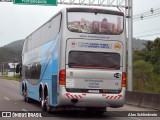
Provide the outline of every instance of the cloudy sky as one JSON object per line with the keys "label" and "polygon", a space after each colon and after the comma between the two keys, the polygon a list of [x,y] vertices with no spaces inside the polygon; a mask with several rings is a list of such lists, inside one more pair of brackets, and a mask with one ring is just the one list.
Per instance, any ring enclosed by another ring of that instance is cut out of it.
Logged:
{"label": "cloudy sky", "polygon": [[[62,6],[58,5],[57,7],[53,6],[46,6],[26,5],[16,5],[10,2],[0,2],[0,47],[14,41],[18,40],[23,39],[40,26],[45,22],[51,17],[53,16],[56,11],[57,11],[64,6]],[[155,17],[155,18],[137,21],[134,21],[133,28],[134,33],[134,37],[144,39],[150,40],[154,40],[155,38],[160,36],[160,34],[158,35],[157,33],[160,33],[160,17]],[[152,8],[160,8],[160,0],[133,0],[133,11],[134,15],[150,10]],[[152,36],[148,36],[152,34],[157,34],[157,35]]]}

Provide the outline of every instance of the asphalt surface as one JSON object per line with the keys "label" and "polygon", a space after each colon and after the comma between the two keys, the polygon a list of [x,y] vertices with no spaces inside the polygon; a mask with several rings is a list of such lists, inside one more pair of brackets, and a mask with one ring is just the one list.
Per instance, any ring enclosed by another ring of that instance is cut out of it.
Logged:
{"label": "asphalt surface", "polygon": [[[34,119],[43,120],[77,120],[75,119],[79,120],[83,119],[84,120],[97,120],[101,119],[114,120],[159,120],[160,118],[160,117],[134,117],[128,116],[128,117],[121,112],[124,111],[131,111],[129,112],[125,112],[125,114],[134,113],[133,111],[137,111],[137,113],[142,113],[145,111],[149,112],[154,111],[156,112],[156,110],[152,109],[137,107],[138,106],[125,105],[124,107],[118,108],[107,108],[107,112],[102,115],[97,114],[93,113],[89,113],[78,111],[74,111],[70,112],[66,111],[59,113],[52,113],[42,112],[43,114],[44,115],[49,117],[35,118],[27,118],[15,117],[17,118],[0,117],[0,120],[13,120],[11,119],[19,120],[23,119],[36,120]],[[20,95],[19,88],[20,87],[19,82],[15,81],[9,80],[0,79],[0,110],[1,112],[8,111],[18,111],[26,113],[28,113],[31,111],[41,112],[40,104],[38,102],[34,101],[31,103],[27,103],[23,101],[23,97]]]}

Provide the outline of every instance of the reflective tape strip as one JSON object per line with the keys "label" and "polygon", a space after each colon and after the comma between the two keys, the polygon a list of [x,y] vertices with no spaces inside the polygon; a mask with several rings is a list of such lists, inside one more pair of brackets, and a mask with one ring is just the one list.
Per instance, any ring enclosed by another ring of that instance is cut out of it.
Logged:
{"label": "reflective tape strip", "polygon": [[75,98],[73,97],[75,96],[71,95],[70,94],[71,98]]}
{"label": "reflective tape strip", "polygon": [[77,95],[80,96],[78,97],[82,99],[83,97],[81,95]]}
{"label": "reflective tape strip", "polygon": [[64,95],[68,98],[70,98],[69,94],[67,93]]}
{"label": "reflective tape strip", "polygon": [[113,98],[116,99],[118,97],[116,96]]}
{"label": "reflective tape strip", "polygon": [[75,98],[79,98],[77,97],[79,96],[75,95],[74,94]]}
{"label": "reflective tape strip", "polygon": [[119,99],[123,96],[121,94],[117,96],[119,97],[116,99]]}
{"label": "reflective tape strip", "polygon": [[112,96],[108,99],[111,99],[115,96]]}
{"label": "reflective tape strip", "polygon": [[72,99],[76,98],[77,99],[82,99],[85,95],[86,97],[86,94],[78,95],[74,95],[69,93],[65,93],[67,94],[63,94],[68,98],[72,98]]}
{"label": "reflective tape strip", "polygon": [[106,99],[107,99],[111,96],[107,96]]}
{"label": "reflective tape strip", "polygon": [[107,95],[107,96],[104,94],[101,95],[106,99],[119,99],[123,97],[121,94],[117,95],[118,96],[113,96]]}

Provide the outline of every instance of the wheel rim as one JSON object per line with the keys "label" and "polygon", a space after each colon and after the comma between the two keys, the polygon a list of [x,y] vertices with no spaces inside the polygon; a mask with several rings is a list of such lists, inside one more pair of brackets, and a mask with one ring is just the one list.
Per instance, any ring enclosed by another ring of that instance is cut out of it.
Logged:
{"label": "wheel rim", "polygon": [[47,96],[45,100],[46,106],[46,110],[49,111],[50,111],[49,100],[49,96]]}
{"label": "wheel rim", "polygon": [[26,88],[26,90],[25,97],[27,98],[25,98],[28,103],[28,93]]}
{"label": "wheel rim", "polygon": [[42,91],[41,93],[41,107],[45,106],[44,105],[44,99]]}
{"label": "wheel rim", "polygon": [[44,105],[44,101],[45,100],[41,99],[41,107],[45,106]]}
{"label": "wheel rim", "polygon": [[24,89],[23,91],[23,96],[25,102],[26,100],[26,93]]}
{"label": "wheel rim", "polygon": [[25,92],[23,92],[24,100],[26,103],[28,99],[27,88],[26,87],[23,91]]}
{"label": "wheel rim", "polygon": [[46,107],[44,97],[43,93],[41,91],[41,107],[43,111],[46,111]]}

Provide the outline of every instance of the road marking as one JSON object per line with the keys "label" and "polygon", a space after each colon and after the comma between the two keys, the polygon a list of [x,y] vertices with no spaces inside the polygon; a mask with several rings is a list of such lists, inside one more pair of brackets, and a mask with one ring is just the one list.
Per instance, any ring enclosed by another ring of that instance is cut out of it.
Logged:
{"label": "road marking", "polygon": [[11,100],[9,98],[5,97],[3,97],[7,100]]}
{"label": "road marking", "polygon": [[[19,88],[19,85],[16,84],[16,85],[13,83],[8,81],[6,82],[13,86],[17,86],[15,87]],[[15,82],[17,81],[12,81]]]}
{"label": "road marking", "polygon": [[133,117],[128,117],[135,120],[141,120],[141,119]]}
{"label": "road marking", "polygon": [[14,85],[13,83],[7,81],[9,84]]}
{"label": "road marking", "polygon": [[29,112],[26,110],[26,109],[22,109],[22,111],[23,111],[27,113]]}

